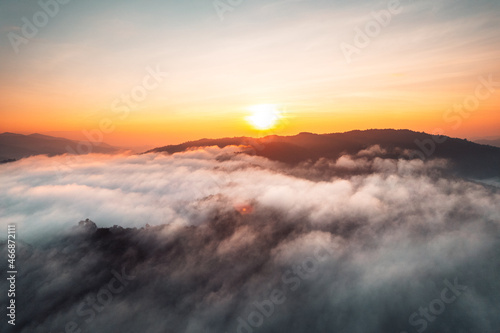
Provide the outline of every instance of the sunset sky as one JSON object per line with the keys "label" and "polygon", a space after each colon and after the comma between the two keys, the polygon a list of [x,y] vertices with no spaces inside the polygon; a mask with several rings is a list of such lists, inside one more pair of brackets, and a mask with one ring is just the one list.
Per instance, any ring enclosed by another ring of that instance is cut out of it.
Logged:
{"label": "sunset sky", "polygon": [[[62,5],[52,0],[33,1],[21,0],[0,2],[0,132],[39,133],[83,139],[85,133],[101,133],[105,142],[116,145],[161,145],[208,137],[278,135],[289,135],[304,131],[324,133],[374,128],[402,128],[430,132],[437,130],[450,136],[476,138],[500,135],[500,0],[450,0],[438,1],[416,0],[387,1],[277,0],[223,0],[83,1],[74,0]],[[274,113],[276,120],[269,129],[263,130],[248,122],[256,110]]]}

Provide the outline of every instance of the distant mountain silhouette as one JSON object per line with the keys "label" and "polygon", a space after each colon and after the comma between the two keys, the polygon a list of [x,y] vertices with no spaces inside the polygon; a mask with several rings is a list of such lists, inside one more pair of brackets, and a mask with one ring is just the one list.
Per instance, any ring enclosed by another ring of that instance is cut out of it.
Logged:
{"label": "distant mountain silhouette", "polygon": [[204,139],[152,149],[145,153],[152,153],[165,152],[171,154],[184,151],[198,147],[211,146],[223,147],[233,145],[242,145],[251,147],[247,152],[285,163],[294,164],[309,160],[315,161],[321,158],[326,158],[334,160],[345,154],[353,155],[373,146],[377,145],[385,151],[377,156],[386,158],[427,159],[445,158],[452,162],[453,170],[461,176],[480,179],[500,177],[500,148],[475,143],[462,139],[446,137],[437,137],[426,133],[407,130],[399,130],[387,129],[382,130],[351,131],[343,133],[321,134],[303,133],[293,136],[281,136],[273,135],[258,139],[254,138],[242,137],[215,139]]}
{"label": "distant mountain silhouette", "polygon": [[497,147],[500,147],[500,139],[495,139],[497,140],[475,140],[474,142],[485,145],[489,145]]}
{"label": "distant mountain silhouette", "polygon": [[[8,162],[22,158],[37,155],[46,154],[50,156],[74,152],[73,153],[87,152],[86,146],[79,147],[81,141],[75,141],[63,138],[55,137],[39,134],[25,135],[5,132],[5,133],[0,134],[0,162]],[[96,153],[114,153],[119,151],[119,149],[103,143],[90,143],[92,146],[91,152]]]}

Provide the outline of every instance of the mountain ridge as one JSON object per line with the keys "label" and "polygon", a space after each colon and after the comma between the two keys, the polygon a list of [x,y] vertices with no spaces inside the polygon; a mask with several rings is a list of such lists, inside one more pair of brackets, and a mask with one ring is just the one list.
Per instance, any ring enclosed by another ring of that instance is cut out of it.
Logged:
{"label": "mountain ridge", "polygon": [[500,147],[500,139],[483,139],[479,140],[474,140],[474,142],[484,145],[488,145],[496,147]]}
{"label": "mountain ridge", "polygon": [[424,132],[417,132],[405,129],[373,129],[369,130],[356,130],[340,133],[319,134],[304,132],[290,136],[284,136],[272,135],[260,138],[240,137],[213,139],[206,138],[175,145],[169,145],[148,150],[144,153],[166,153],[173,154],[196,148],[215,146],[222,148],[233,145],[238,146],[247,146],[251,148],[250,153],[284,163],[295,164],[310,160],[315,161],[324,158],[336,160],[343,155],[352,155],[377,145],[387,153],[382,155],[386,158],[400,158],[411,159],[418,158],[426,160],[440,158],[450,160],[459,175],[482,179],[500,176],[500,148],[476,143],[463,139],[432,135]]}
{"label": "mountain ridge", "polygon": [[[0,162],[7,162],[31,156],[42,155],[54,156],[69,153],[76,152],[80,153],[83,149],[79,146],[83,144],[86,146],[91,145],[91,153],[117,153],[120,149],[104,143],[95,143],[87,141],[76,141],[60,137],[56,137],[35,133],[28,135],[14,133],[8,132],[0,133]],[[86,153],[85,147],[83,153]]]}

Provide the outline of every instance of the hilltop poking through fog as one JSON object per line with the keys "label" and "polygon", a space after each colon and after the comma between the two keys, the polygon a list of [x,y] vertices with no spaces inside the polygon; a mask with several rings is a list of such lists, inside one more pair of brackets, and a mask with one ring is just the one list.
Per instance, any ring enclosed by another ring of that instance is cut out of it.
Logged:
{"label": "hilltop poking through fog", "polygon": [[[417,158],[425,160],[440,159],[447,159],[452,163],[452,167],[459,175],[472,178],[484,179],[500,176],[500,148],[482,145],[465,140],[441,136],[436,136],[408,130],[388,130],[379,130],[354,131],[343,133],[323,134],[303,133],[293,136],[279,136],[275,135],[259,138],[240,137],[217,139],[205,139],[157,148],[146,152],[163,152],[171,154],[201,147],[216,146],[221,148],[232,145],[250,147],[244,153],[253,154],[274,160],[291,164],[296,164],[309,160],[314,162],[320,159],[329,159],[336,160],[343,155],[365,154],[365,157],[370,158],[413,159]],[[380,150],[373,152],[366,152],[367,148],[378,146]]]}

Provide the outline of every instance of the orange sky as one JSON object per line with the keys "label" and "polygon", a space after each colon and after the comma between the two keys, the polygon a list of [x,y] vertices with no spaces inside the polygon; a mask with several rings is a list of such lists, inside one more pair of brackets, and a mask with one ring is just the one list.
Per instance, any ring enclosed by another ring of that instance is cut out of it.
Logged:
{"label": "orange sky", "polygon": [[[378,23],[379,32],[368,37],[366,27],[375,22],[374,13],[390,13],[386,2],[374,3],[360,0],[341,6],[319,2],[288,2],[270,5],[261,1],[251,2],[226,13],[222,20],[214,9],[200,1],[197,8],[167,2],[148,8],[128,1],[118,4],[72,4],[65,7],[25,43],[13,45],[12,36],[23,36],[23,17],[30,17],[41,8],[2,3],[0,31],[4,37],[0,42],[0,97],[0,132],[40,133],[84,140],[86,132],[110,144],[122,146],[158,146],[206,137],[280,135],[292,135],[303,131],[325,133],[374,128],[406,128],[419,131],[433,132],[438,129],[449,136],[472,138],[500,136],[500,48],[498,2],[482,0],[471,6],[463,0],[435,4],[431,1],[401,2],[387,24]],[[282,117],[275,128],[264,131],[255,130],[245,119],[254,105],[274,104]],[[346,55],[345,46],[356,47],[357,51]],[[365,45],[359,44],[364,38],[370,41]]]}

